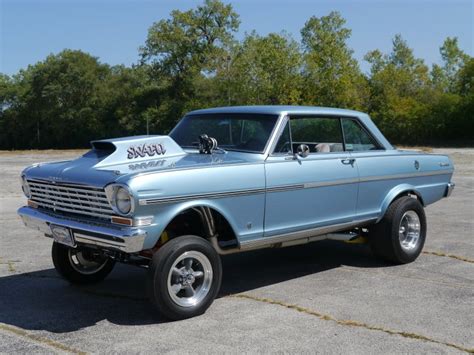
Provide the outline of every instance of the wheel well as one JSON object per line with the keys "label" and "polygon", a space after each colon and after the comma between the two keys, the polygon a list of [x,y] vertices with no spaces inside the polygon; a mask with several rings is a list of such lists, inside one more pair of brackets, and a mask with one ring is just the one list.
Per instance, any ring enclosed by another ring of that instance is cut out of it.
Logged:
{"label": "wheel well", "polygon": [[390,205],[394,203],[394,202],[402,197],[408,196],[416,199],[423,205],[421,206],[425,206],[422,196],[416,191],[412,189],[407,189],[397,194],[393,199],[389,200],[387,195],[387,197],[382,206],[382,210],[381,213],[376,222],[377,223],[382,219]]}
{"label": "wheel well", "polygon": [[225,217],[217,211],[208,207],[194,207],[183,211],[174,217],[164,230],[163,235],[166,235],[167,240],[161,243],[165,242],[169,239],[175,238],[184,235],[193,235],[200,236],[205,238],[216,237],[221,247],[225,248],[230,247],[237,246],[238,242],[235,234],[231,226]]}
{"label": "wheel well", "polygon": [[424,202],[420,194],[415,191],[411,190],[407,191],[402,192],[395,197],[391,202],[390,204],[402,197],[407,196],[412,197],[420,201],[420,203],[424,206],[425,206]]}

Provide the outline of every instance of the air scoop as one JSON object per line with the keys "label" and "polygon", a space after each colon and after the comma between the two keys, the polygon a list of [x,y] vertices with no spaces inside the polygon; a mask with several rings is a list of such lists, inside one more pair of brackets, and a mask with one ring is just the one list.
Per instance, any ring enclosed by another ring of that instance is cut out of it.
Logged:
{"label": "air scoop", "polygon": [[107,156],[93,167],[97,168],[104,167],[112,165],[145,161],[155,159],[165,158],[178,156],[187,154],[182,149],[171,137],[162,135],[156,135],[152,136],[136,136],[102,140],[91,141],[92,149]]}

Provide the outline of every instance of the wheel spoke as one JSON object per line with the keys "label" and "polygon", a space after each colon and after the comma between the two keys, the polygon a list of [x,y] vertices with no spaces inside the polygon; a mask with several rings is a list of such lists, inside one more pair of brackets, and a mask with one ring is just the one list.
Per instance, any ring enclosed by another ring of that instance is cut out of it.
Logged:
{"label": "wheel spoke", "polygon": [[182,289],[182,285],[180,284],[175,284],[171,285],[171,289],[173,293],[174,291],[174,294],[176,294]]}
{"label": "wheel spoke", "polygon": [[185,268],[189,270],[190,269],[191,269],[193,261],[193,259],[192,258],[188,258],[184,260],[184,264]]}
{"label": "wheel spoke", "polygon": [[192,275],[196,278],[200,278],[204,276],[204,273],[201,271],[194,271]]}
{"label": "wheel spoke", "polygon": [[185,296],[188,297],[193,297],[195,295],[195,291],[194,288],[190,285],[188,285],[185,289],[184,287],[185,292]]}
{"label": "wheel spoke", "polygon": [[181,270],[175,267],[172,270],[172,274],[174,277],[178,277],[181,276]]}

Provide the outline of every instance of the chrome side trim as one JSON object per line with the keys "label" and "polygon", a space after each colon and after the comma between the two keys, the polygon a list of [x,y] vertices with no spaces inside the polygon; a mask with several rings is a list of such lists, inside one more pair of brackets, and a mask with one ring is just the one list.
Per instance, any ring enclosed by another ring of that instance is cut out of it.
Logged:
{"label": "chrome side trim", "polygon": [[401,174],[385,175],[364,177],[360,179],[360,182],[366,182],[382,180],[400,179],[405,178],[422,177],[426,176],[445,175],[453,173],[453,171],[451,170],[436,170],[434,171],[418,172]]}
{"label": "chrome side trim", "polygon": [[356,178],[352,178],[350,179],[341,179],[333,181],[327,181],[310,183],[306,183],[304,184],[304,188],[311,188],[324,187],[341,185],[348,184],[358,183],[360,179]]}
{"label": "chrome side trim", "polygon": [[293,185],[283,185],[272,187],[267,188],[266,191],[267,193],[282,192],[294,190],[303,189],[305,188],[305,184],[295,184]]}
{"label": "chrome side trim", "polygon": [[279,186],[267,188],[266,192],[277,192],[305,188],[313,188],[329,186],[333,186],[363,182],[375,181],[380,180],[387,180],[396,179],[417,177],[439,175],[449,174],[451,172],[441,171],[435,171],[431,172],[421,173],[399,174],[389,175],[373,176],[360,179],[359,178],[343,179],[332,180],[299,184]]}
{"label": "chrome side trim", "polygon": [[370,218],[372,219],[359,220],[343,223],[328,226],[324,226],[300,231],[293,232],[267,237],[263,237],[259,239],[247,241],[240,241],[241,251],[261,248],[275,244],[301,239],[309,238],[319,236],[323,236],[326,234],[340,231],[375,222],[377,218]]}
{"label": "chrome side trim", "polygon": [[21,207],[17,212],[20,216],[27,227],[37,230],[47,235],[51,235],[50,225],[52,224],[70,228],[73,233],[76,242],[91,245],[99,246],[108,249],[118,250],[128,253],[135,253],[143,250],[144,243],[147,236],[147,232],[141,229],[133,228],[120,228],[111,226],[92,224],[71,219],[64,218],[45,213],[29,207]]}
{"label": "chrome side trim", "polygon": [[242,190],[214,193],[187,195],[175,196],[163,198],[143,199],[138,200],[140,205],[148,205],[172,203],[200,199],[213,199],[230,197],[235,196],[242,196],[254,194],[269,193],[281,192],[302,189],[325,187],[374,181],[409,178],[417,177],[441,175],[449,174],[452,172],[443,170],[445,171],[418,172],[414,173],[374,176],[367,177],[360,179],[355,178],[351,179],[342,179],[326,181],[305,183],[303,184],[281,185],[267,188]]}
{"label": "chrome side trim", "polygon": [[264,187],[259,189],[242,190],[214,193],[198,194],[190,195],[176,196],[164,198],[144,199],[140,199],[139,202],[140,205],[147,205],[162,204],[174,202],[181,202],[190,200],[205,199],[212,199],[230,197],[237,196],[241,196],[255,194],[260,194],[265,193]]}

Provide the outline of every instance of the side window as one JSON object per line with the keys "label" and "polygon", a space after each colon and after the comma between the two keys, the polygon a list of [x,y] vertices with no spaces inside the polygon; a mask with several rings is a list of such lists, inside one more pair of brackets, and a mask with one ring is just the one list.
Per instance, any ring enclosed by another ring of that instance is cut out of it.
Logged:
{"label": "side window", "polygon": [[292,153],[291,140],[290,129],[289,122],[288,122],[283,130],[274,150],[274,154],[285,154]]}
{"label": "side window", "polygon": [[290,119],[293,152],[296,151],[296,147],[301,144],[308,144],[311,153],[326,153],[343,151],[343,141],[340,120],[336,118],[310,117],[295,117]]}
{"label": "side window", "polygon": [[352,119],[342,119],[342,125],[344,133],[345,145],[347,151],[361,151],[376,150],[380,148],[373,139],[361,126],[358,122]]}

